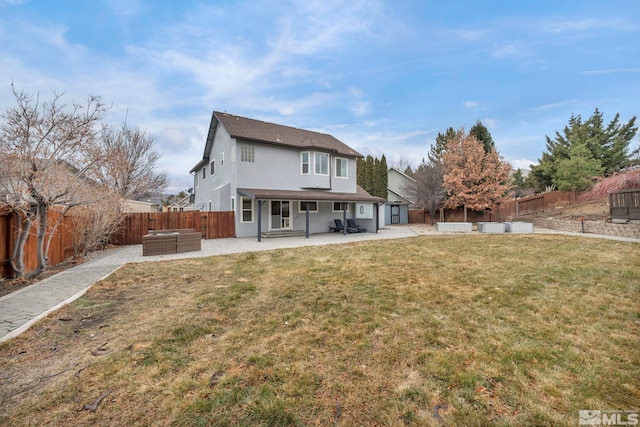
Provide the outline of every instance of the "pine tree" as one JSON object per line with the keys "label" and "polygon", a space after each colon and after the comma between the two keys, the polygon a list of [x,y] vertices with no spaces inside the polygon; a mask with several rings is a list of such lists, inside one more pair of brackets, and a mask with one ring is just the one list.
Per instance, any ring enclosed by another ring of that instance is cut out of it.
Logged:
{"label": "pine tree", "polygon": [[449,127],[444,134],[440,133],[436,137],[435,144],[431,145],[430,150],[428,156],[429,161],[433,164],[440,163],[443,155],[446,150],[447,141],[456,138],[457,132],[451,127]]}
{"label": "pine tree", "polygon": [[554,183],[559,191],[577,191],[581,192],[589,189],[592,185],[592,178],[595,176],[602,176],[603,168],[599,161],[595,159],[589,149],[585,144],[578,143],[573,145],[569,151],[569,157],[558,162],[556,177],[554,179]]}
{"label": "pine tree", "polygon": [[486,153],[495,150],[495,144],[488,129],[478,120],[474,126],[470,129],[469,134],[476,137],[483,145],[484,149]]}
{"label": "pine tree", "polygon": [[572,115],[567,126],[564,127],[562,134],[557,131],[554,141],[547,136],[547,149],[539,160],[539,165],[532,167],[531,180],[536,182],[538,191],[562,181],[558,176],[558,168],[560,163],[570,158],[570,150],[575,145],[582,145],[591,153],[591,158],[601,166],[603,175],[608,176],[627,167],[631,162],[631,155],[629,151],[629,145],[639,129],[635,126],[636,116],[632,117],[626,124],[619,123],[619,114],[605,127],[602,113],[596,108],[592,116],[587,120],[583,122],[580,116]]}
{"label": "pine tree", "polygon": [[388,168],[386,159],[385,155],[382,155],[381,159],[380,159],[377,172],[378,180],[378,185],[376,191],[376,196],[386,198],[388,194]]}

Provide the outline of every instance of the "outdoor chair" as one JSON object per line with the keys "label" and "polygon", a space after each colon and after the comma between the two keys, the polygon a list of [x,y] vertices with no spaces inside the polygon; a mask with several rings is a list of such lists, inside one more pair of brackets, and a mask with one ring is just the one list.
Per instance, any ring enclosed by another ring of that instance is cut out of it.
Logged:
{"label": "outdoor chair", "polygon": [[359,233],[362,232],[366,232],[366,228],[361,227],[357,224],[356,223],[354,219],[347,219],[347,223],[348,231],[351,232],[355,232]]}
{"label": "outdoor chair", "polygon": [[330,231],[337,232],[343,232],[344,230],[344,225],[340,219],[334,219],[335,226],[333,227],[330,226]]}

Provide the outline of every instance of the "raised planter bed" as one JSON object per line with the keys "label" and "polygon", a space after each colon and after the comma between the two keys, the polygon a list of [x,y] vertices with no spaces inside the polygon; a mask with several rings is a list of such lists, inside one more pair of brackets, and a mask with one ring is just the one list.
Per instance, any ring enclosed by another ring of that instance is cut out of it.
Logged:
{"label": "raised planter bed", "polygon": [[511,233],[534,233],[534,227],[532,223],[519,221],[517,222],[505,222],[506,232]]}
{"label": "raised planter bed", "polygon": [[483,233],[499,234],[504,233],[506,228],[504,223],[490,222],[477,222],[477,228],[478,232]]}
{"label": "raised planter bed", "polygon": [[436,222],[436,230],[443,232],[472,232],[472,223],[468,222]]}
{"label": "raised planter bed", "polygon": [[201,234],[193,229],[173,229],[169,230],[150,230],[148,235],[143,236],[143,256],[161,255],[197,251],[201,251]]}

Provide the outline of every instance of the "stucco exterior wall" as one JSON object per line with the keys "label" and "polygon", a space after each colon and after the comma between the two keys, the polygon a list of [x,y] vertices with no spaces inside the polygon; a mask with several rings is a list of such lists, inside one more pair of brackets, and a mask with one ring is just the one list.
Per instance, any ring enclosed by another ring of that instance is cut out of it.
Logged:
{"label": "stucco exterior wall", "polygon": [[[243,196],[237,192],[239,188],[301,191],[306,190],[325,190],[329,192],[350,193],[357,193],[356,166],[356,158],[337,156],[347,163],[347,177],[336,177],[336,155],[313,149],[304,150],[232,138],[224,126],[217,124],[207,164],[195,172],[194,180],[195,198],[195,208],[202,211],[213,211],[236,210],[236,236],[241,237],[248,237],[257,235],[258,202],[253,200],[253,218],[251,222],[243,222],[242,217]],[[318,212],[310,212],[310,233],[327,232],[333,223],[334,218],[342,218],[342,212],[333,212],[333,202],[318,202]],[[306,227],[306,217],[304,212],[299,212],[299,201],[291,201],[290,229],[303,231]],[[271,201],[262,203],[261,212],[261,228],[264,233],[271,230]],[[315,153],[328,154],[328,175],[315,174]],[[302,174],[302,152],[309,152],[309,174]],[[375,230],[375,222],[371,220],[357,220],[360,225],[370,230]],[[243,148],[253,153],[252,161],[242,161]],[[348,218],[354,218],[355,205],[350,205]],[[215,162],[215,174],[211,174],[211,162]],[[203,167],[206,168],[204,180],[202,173]]]}

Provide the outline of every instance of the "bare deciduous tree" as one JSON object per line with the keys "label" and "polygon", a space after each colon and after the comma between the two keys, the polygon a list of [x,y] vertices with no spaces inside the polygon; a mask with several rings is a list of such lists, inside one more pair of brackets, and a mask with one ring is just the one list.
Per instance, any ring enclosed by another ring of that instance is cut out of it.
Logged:
{"label": "bare deciduous tree", "polygon": [[25,276],[24,247],[32,227],[37,226],[37,268],[28,275],[34,278],[46,269],[48,248],[58,222],[48,227],[48,212],[54,205],[60,207],[62,216],[71,209],[85,207],[79,211],[74,245],[78,254],[91,250],[105,241],[113,231],[120,214],[124,198],[164,189],[167,184],[167,175],[153,172],[159,155],[153,148],[153,139],[149,134],[124,126],[116,131],[101,124],[108,110],[100,97],[89,96],[86,104],[64,104],[61,94],[53,92],[52,101],[40,101],[39,97],[17,90],[12,84],[12,91],[17,105],[0,116],[3,120],[0,133],[0,194],[2,201],[18,216],[18,231],[10,263],[16,277]]}
{"label": "bare deciduous tree", "polygon": [[414,177],[417,185],[416,199],[418,206],[428,210],[431,218],[431,224],[433,224],[433,218],[440,205],[447,195],[443,181],[444,174],[442,166],[438,163],[429,164],[429,163],[419,167]]}
{"label": "bare deciduous tree", "polygon": [[85,256],[91,252],[104,249],[109,242],[109,237],[113,234],[119,231],[122,218],[122,200],[116,192],[107,192],[106,196],[97,202],[81,206],[74,210],[73,217],[72,242],[75,258]]}
{"label": "bare deciduous tree", "polygon": [[100,97],[89,96],[85,105],[74,103],[67,105],[62,100],[62,95],[54,91],[52,100],[41,102],[39,98],[18,90],[12,84],[12,92],[16,100],[17,106],[9,109],[1,116],[4,120],[0,132],[0,150],[3,154],[0,164],[0,191],[4,196],[4,201],[20,218],[17,241],[9,263],[17,276],[25,275],[24,256],[24,246],[32,226],[37,223],[37,268],[29,275],[37,276],[47,267],[48,240],[46,239],[49,209],[55,205],[62,205],[68,208],[79,204],[78,191],[86,180],[88,171],[99,159],[90,155],[96,137],[100,132],[99,123],[105,115],[107,109]]}
{"label": "bare deciduous tree", "polygon": [[425,163],[419,166],[413,177],[415,181],[411,183],[410,188],[406,189],[409,193],[414,201],[415,205],[420,207],[429,211],[430,215],[430,223],[433,224],[435,213],[446,196],[446,191],[443,185],[443,170],[440,164]]}
{"label": "bare deciduous tree", "polygon": [[102,156],[110,160],[101,164],[97,176],[99,182],[121,194],[123,198],[135,198],[156,193],[160,193],[167,187],[168,179],[166,173],[156,173],[155,168],[160,155],[154,148],[154,140],[151,135],[136,128],[129,128],[125,122],[120,129],[107,128],[103,131],[99,147]]}

